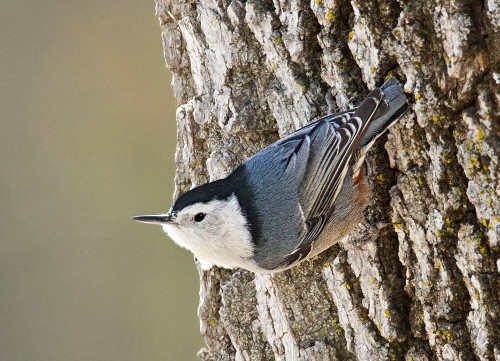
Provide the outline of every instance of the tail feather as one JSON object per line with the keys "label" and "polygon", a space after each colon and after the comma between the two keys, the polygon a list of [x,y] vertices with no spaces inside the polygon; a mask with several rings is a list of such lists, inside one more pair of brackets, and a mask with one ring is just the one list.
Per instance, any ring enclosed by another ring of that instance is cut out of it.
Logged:
{"label": "tail feather", "polygon": [[365,151],[369,149],[375,140],[382,134],[402,115],[407,111],[408,107],[407,100],[402,88],[399,83],[395,78],[391,77],[379,88],[382,93],[382,101],[373,117],[370,121],[365,130],[364,134],[359,143],[358,150],[362,150],[363,148],[367,148]]}
{"label": "tail feather", "polygon": [[[362,136],[357,147],[357,153],[353,168],[353,179],[357,178],[367,152],[371,147],[377,138],[381,135],[402,115],[407,111],[408,107],[407,100],[402,88],[397,80],[391,77],[379,88],[371,92],[366,98],[370,100],[370,96],[379,95],[378,100],[380,100],[375,112],[371,118],[361,118],[368,119]],[[368,109],[362,111],[365,113],[373,111],[371,102],[366,103]],[[366,99],[355,113],[354,116],[365,106]]]}
{"label": "tail feather", "polygon": [[387,88],[388,88],[395,85],[401,86],[398,80],[394,77],[391,76],[386,80],[380,88],[385,95]]}
{"label": "tail feather", "polygon": [[376,88],[369,93],[365,98],[352,117],[357,117],[367,124],[363,127],[367,127],[369,122],[370,123],[374,115],[378,112],[383,111],[384,104],[381,100],[383,94],[380,88]]}

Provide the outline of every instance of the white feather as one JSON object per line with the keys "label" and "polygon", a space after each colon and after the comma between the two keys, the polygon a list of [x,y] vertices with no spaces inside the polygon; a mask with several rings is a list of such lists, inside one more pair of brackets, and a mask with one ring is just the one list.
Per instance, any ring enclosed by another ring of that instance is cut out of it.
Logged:
{"label": "white feather", "polygon": [[[175,243],[193,252],[200,262],[203,269],[209,269],[213,264],[227,268],[241,267],[248,268],[255,268],[255,262],[252,260],[254,249],[247,223],[237,199],[234,194],[225,200],[213,200],[207,203],[197,203],[189,206],[179,211],[174,224],[164,224],[163,229]],[[204,220],[200,222],[193,222],[193,216],[201,212],[206,215]]]}

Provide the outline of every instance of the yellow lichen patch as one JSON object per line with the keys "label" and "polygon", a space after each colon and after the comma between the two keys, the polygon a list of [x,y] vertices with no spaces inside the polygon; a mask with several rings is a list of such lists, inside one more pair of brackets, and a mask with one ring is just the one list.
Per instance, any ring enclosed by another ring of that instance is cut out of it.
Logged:
{"label": "yellow lichen patch", "polygon": [[383,180],[383,174],[378,174],[376,177],[376,179],[380,181]]}
{"label": "yellow lichen patch", "polygon": [[375,67],[372,67],[370,70],[372,73],[375,72]]}
{"label": "yellow lichen patch", "polygon": [[388,317],[389,317],[390,313],[388,309],[385,309],[384,312],[385,316]]}
{"label": "yellow lichen patch", "polygon": [[447,340],[450,341],[451,339],[451,335],[449,331],[445,331],[445,335]]}
{"label": "yellow lichen patch", "polygon": [[326,262],[325,264],[324,262],[324,266],[325,268],[330,267],[331,263],[330,265],[330,262]]}
{"label": "yellow lichen patch", "polygon": [[449,64],[450,63],[450,59],[447,55],[445,58],[446,63]]}
{"label": "yellow lichen patch", "polygon": [[440,230],[436,230],[435,232],[437,236],[441,236],[441,234]]}
{"label": "yellow lichen patch", "polygon": [[334,18],[334,15],[332,11],[329,11],[327,14],[327,19],[331,21],[334,20],[335,16]]}
{"label": "yellow lichen patch", "polygon": [[437,330],[436,333],[437,336],[441,337],[442,334],[440,330]]}
{"label": "yellow lichen patch", "polygon": [[487,227],[488,225],[488,223],[486,219],[484,219],[482,223],[483,225],[483,226]]}
{"label": "yellow lichen patch", "polygon": [[482,140],[483,139],[485,134],[483,130],[482,129],[478,129],[477,134],[477,138],[478,140]]}
{"label": "yellow lichen patch", "polygon": [[473,155],[469,158],[468,163],[469,165],[475,167],[479,167],[480,163],[480,162],[476,156],[474,155]]}
{"label": "yellow lichen patch", "polygon": [[422,185],[423,183],[422,179],[419,177],[417,179],[419,185]]}
{"label": "yellow lichen patch", "polygon": [[485,247],[482,247],[480,250],[480,251],[482,254],[486,254],[487,250]]}
{"label": "yellow lichen patch", "polygon": [[393,77],[393,73],[391,71],[384,79],[384,80],[388,80],[389,78]]}
{"label": "yellow lichen patch", "polygon": [[216,324],[214,320],[213,319],[209,321],[209,324],[214,327],[216,326]]}
{"label": "yellow lichen patch", "polygon": [[323,1],[321,0],[315,0],[316,3],[319,4]]}
{"label": "yellow lichen patch", "polygon": [[275,43],[278,44],[282,42],[282,39],[279,35],[277,38],[276,36]]}
{"label": "yellow lichen patch", "polygon": [[478,291],[476,291],[475,293],[475,297],[478,301],[480,299],[480,295]]}
{"label": "yellow lichen patch", "polygon": [[435,122],[436,122],[440,119],[439,118],[435,116],[431,119]]}
{"label": "yellow lichen patch", "polygon": [[421,94],[417,93],[416,95],[415,93],[415,99],[417,100],[421,98]]}
{"label": "yellow lichen patch", "polygon": [[375,284],[375,280],[377,279],[373,278],[371,280],[372,285],[374,282]]}
{"label": "yellow lichen patch", "polygon": [[351,285],[350,287],[349,283],[345,282],[344,285],[347,290],[351,290]]}
{"label": "yellow lichen patch", "polygon": [[435,269],[439,269],[440,268],[440,264],[438,261],[435,265]]}
{"label": "yellow lichen patch", "polygon": [[500,218],[496,216],[492,219],[496,222],[499,222],[500,220]]}
{"label": "yellow lichen patch", "polygon": [[348,33],[350,34],[348,35],[350,39],[353,38],[353,32],[352,31]]}
{"label": "yellow lichen patch", "polygon": [[302,93],[305,93],[307,89],[305,85],[304,84],[301,88]]}

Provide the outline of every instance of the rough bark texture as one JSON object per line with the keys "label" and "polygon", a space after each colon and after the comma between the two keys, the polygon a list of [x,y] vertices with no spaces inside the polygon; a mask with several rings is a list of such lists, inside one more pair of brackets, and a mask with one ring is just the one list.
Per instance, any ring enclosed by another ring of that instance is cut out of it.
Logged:
{"label": "rough bark texture", "polygon": [[[347,238],[309,263],[280,274],[263,276],[240,270],[215,269],[200,273],[200,326],[207,345],[198,355],[205,360],[500,360],[500,163],[499,85],[500,81],[500,6],[497,1],[439,0],[406,1],[386,0],[265,0],[261,1],[217,0],[157,0],[157,14],[160,20],[167,67],[173,72],[173,86],[178,103],[177,193],[208,181],[224,177],[242,161],[267,145],[328,111],[328,103],[334,110],[350,108],[391,73],[400,79],[412,104],[410,112],[377,143],[367,159],[367,169],[374,195],[367,213],[367,222]],[[378,231],[372,224],[382,221],[395,223]]]}

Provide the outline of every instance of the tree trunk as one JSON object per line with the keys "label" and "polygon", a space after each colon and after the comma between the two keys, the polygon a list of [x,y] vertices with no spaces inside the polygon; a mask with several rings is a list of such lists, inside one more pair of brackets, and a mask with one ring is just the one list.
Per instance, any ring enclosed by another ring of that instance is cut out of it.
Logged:
{"label": "tree trunk", "polygon": [[[357,104],[369,90],[392,74],[402,81],[412,108],[385,136],[378,140],[367,158],[366,167],[373,194],[366,221],[353,234],[315,259],[283,273],[261,276],[242,270],[213,269],[200,273],[200,308],[201,330],[207,345],[198,355],[206,360],[500,360],[500,165],[499,85],[500,81],[500,5],[494,0],[483,2],[460,0],[310,0],[232,0],[157,0],[157,15],[160,19],[166,63],[173,74],[173,87],[179,106],[176,114],[178,126],[176,193],[229,174],[241,162],[267,145],[329,111],[344,110]],[[395,225],[377,229],[376,222],[390,222]]]}

